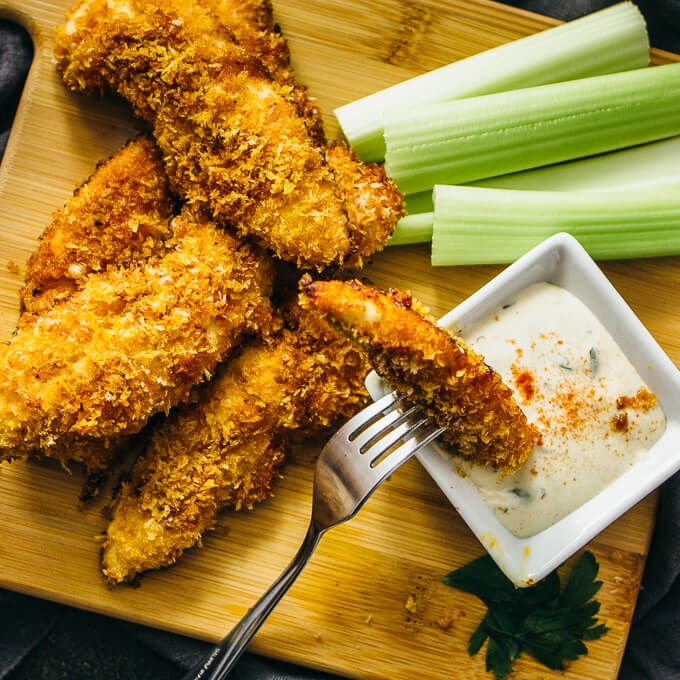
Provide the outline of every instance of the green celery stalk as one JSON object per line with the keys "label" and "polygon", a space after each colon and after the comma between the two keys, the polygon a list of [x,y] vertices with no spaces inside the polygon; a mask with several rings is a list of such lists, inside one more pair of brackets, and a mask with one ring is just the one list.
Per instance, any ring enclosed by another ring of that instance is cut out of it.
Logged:
{"label": "green celery stalk", "polygon": [[[680,189],[680,136],[587,158],[486,179],[470,184],[474,186],[493,188],[560,191],[616,191],[647,188],[670,189]],[[407,203],[425,211],[431,208],[431,191],[424,194],[415,194],[418,198],[407,197]],[[422,196],[430,198],[430,206]]]}
{"label": "green celery stalk", "polygon": [[404,217],[398,222],[392,235],[386,245],[392,246],[428,242],[432,240],[434,215],[432,212],[410,214]]}
{"label": "green celery stalk", "polygon": [[[492,178],[475,182],[472,186],[526,190],[569,191],[613,191],[647,189],[680,190],[680,136],[669,139],[592,157]],[[432,191],[405,196],[408,215],[400,220],[387,246],[430,241],[434,219]]]}
{"label": "green celery stalk", "polygon": [[680,63],[456,101],[432,105],[423,110],[405,115],[385,115],[386,169],[406,195],[426,190],[437,184],[465,184],[473,181],[680,135]]}
{"label": "green celery stalk", "polygon": [[649,45],[644,19],[633,3],[624,2],[582,18],[489,50],[403,82],[336,109],[335,113],[347,139],[364,161],[378,161],[384,159],[383,114],[391,110],[403,110],[405,106],[417,106],[515,89],[640,68],[649,64]]}
{"label": "green celery stalk", "polygon": [[433,213],[432,191],[405,196],[405,204],[407,215],[398,222],[392,236],[386,245],[404,245],[431,241],[432,235]]}
{"label": "green celery stalk", "polygon": [[565,230],[576,237],[594,258],[607,259],[660,256],[680,254],[680,194],[673,190],[642,189],[617,192],[569,192],[533,191],[437,185],[434,190],[434,222],[432,246],[432,264],[436,266],[470,264],[508,263],[514,260],[549,236]]}

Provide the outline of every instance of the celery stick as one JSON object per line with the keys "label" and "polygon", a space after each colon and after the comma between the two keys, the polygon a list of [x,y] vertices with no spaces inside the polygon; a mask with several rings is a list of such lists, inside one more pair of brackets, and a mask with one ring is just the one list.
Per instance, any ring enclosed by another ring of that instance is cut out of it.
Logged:
{"label": "celery stick", "polygon": [[[527,190],[568,191],[614,191],[649,188],[680,190],[680,136],[669,139],[592,157],[541,168],[510,174],[475,182],[471,186]],[[397,245],[431,241],[434,217],[431,191],[406,196],[407,216],[398,223],[394,233],[387,245]]]}
{"label": "celery stick", "polygon": [[405,216],[398,223],[391,237],[385,245],[402,245],[426,242],[431,241],[433,233],[433,226],[434,216],[433,212],[427,212],[425,213],[416,213]]}
{"label": "celery stick", "polygon": [[502,93],[430,106],[424,110],[400,116],[389,114],[385,116],[386,169],[404,193],[415,193],[429,189],[436,184],[460,184],[670,137],[680,134],[680,63]]}
{"label": "celery stick", "polygon": [[399,221],[390,239],[386,245],[401,245],[431,241],[432,235],[433,213],[432,191],[406,196],[405,200],[407,215]]}
{"label": "celery stick", "polygon": [[[475,186],[512,189],[564,191],[613,191],[645,188],[680,189],[680,136],[592,157],[486,179],[471,184]],[[412,204],[424,212],[432,209],[424,197],[431,199],[431,191],[407,197],[407,205]]]}
{"label": "celery stick", "polygon": [[676,191],[645,189],[614,192],[562,192],[497,189],[437,185],[434,191],[435,210],[432,249],[432,265],[448,265],[504,263],[512,261],[549,236],[566,230],[577,238],[593,257],[603,259],[646,257],[680,254],[680,194]]}
{"label": "celery stick", "polygon": [[649,44],[643,17],[632,3],[624,2],[571,22],[475,55],[398,84],[336,109],[335,113],[347,139],[364,161],[375,161],[384,159],[383,115],[386,111],[401,110],[409,106],[417,106],[515,89],[640,68],[649,64]]}
{"label": "celery stick", "polygon": [[405,197],[405,206],[408,216],[417,213],[431,212],[433,209],[432,190],[415,194],[410,194]]}

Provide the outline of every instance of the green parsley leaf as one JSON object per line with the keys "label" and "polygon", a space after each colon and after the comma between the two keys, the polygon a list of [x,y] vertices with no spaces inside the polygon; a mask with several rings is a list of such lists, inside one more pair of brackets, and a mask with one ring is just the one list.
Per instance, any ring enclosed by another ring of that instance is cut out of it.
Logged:
{"label": "green parsley leaf", "polygon": [[480,623],[478,627],[471,636],[469,641],[468,652],[470,656],[476,655],[488,638],[488,634],[485,626],[486,620],[486,616]]}
{"label": "green parsley leaf", "polygon": [[486,604],[488,611],[470,638],[468,649],[470,656],[476,655],[487,642],[486,667],[499,680],[504,678],[512,671],[512,662],[525,651],[550,669],[563,670],[565,661],[574,660],[588,652],[584,642],[601,638],[609,629],[596,618],[601,604],[592,599],[602,586],[602,581],[596,581],[599,567],[592,553],[585,552],[574,567],[562,592],[556,570],[536,585],[520,590],[508,580],[489,556],[482,557],[445,576],[444,583],[476,596]]}
{"label": "green parsley leaf", "polygon": [[585,552],[571,572],[569,580],[564,589],[560,597],[560,605],[564,607],[577,607],[586,603],[598,592],[602,585],[602,581],[595,581],[599,570],[599,566],[591,552]]}

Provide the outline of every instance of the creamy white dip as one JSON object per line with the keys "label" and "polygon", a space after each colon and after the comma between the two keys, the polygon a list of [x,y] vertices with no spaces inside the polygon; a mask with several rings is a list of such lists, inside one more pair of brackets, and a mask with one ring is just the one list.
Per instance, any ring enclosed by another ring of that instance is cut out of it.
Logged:
{"label": "creamy white dip", "polygon": [[512,389],[528,420],[538,428],[543,440],[519,471],[504,477],[490,468],[471,463],[457,455],[454,462],[461,473],[469,476],[503,525],[519,538],[531,536],[550,526],[596,494],[638,461],[665,430],[665,416],[635,369],[603,326],[580,300],[564,289],[547,283],[531,285],[483,320],[457,331],[464,340],[478,351]]}

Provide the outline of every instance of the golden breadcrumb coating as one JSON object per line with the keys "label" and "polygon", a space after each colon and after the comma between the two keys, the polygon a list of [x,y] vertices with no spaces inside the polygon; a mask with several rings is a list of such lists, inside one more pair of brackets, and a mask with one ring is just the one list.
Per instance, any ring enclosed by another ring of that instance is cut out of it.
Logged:
{"label": "golden breadcrumb coating", "polygon": [[376,371],[393,388],[424,408],[438,424],[447,428],[443,438],[460,453],[478,462],[503,470],[515,469],[526,460],[538,438],[538,431],[527,420],[514,398],[511,391],[477,353],[418,311],[410,295],[391,290],[388,295],[355,281],[313,281],[307,275],[301,282],[300,304],[309,311],[318,313],[354,340],[360,348],[367,352]]}
{"label": "golden breadcrumb coating", "polygon": [[346,261],[345,266],[361,266],[364,259],[382,249],[392,233],[398,220],[405,215],[403,196],[392,181],[386,174],[383,166],[372,163],[362,163],[353,150],[345,142],[335,141],[328,146],[326,152],[327,162],[333,173],[339,191],[344,200],[350,224],[350,229],[357,251]]}
{"label": "golden breadcrumb coating", "polygon": [[91,470],[108,462],[80,445],[92,439],[108,439],[138,432],[155,413],[162,412],[187,399],[192,386],[206,379],[246,331],[256,331],[269,322],[273,268],[269,259],[206,220],[185,211],[173,221],[173,233],[166,253],[128,267],[91,274],[73,296],[38,316],[25,312],[2,356],[0,375],[0,460],[38,450],[61,460],[83,460]]}
{"label": "golden breadcrumb coating", "polygon": [[58,29],[55,51],[57,67],[68,88],[91,91],[107,85],[130,101],[137,112],[151,122],[173,189],[193,206],[205,209],[219,222],[229,222],[240,234],[252,236],[279,256],[308,268],[340,264],[354,250],[345,209],[322,151],[311,139],[304,122],[289,99],[291,87],[273,81],[260,60],[249,54],[209,10],[190,0],[86,0],[75,7],[66,25]]}
{"label": "golden breadcrumb coating", "polygon": [[[326,160],[332,172],[340,194],[345,203],[350,225],[350,232],[356,248],[355,255],[344,264],[348,266],[362,265],[362,258],[367,258],[382,248],[391,235],[398,220],[404,216],[403,196],[392,181],[386,176],[383,166],[375,164],[364,164],[345,142],[335,141],[326,147]],[[292,87],[292,98],[304,119],[311,137],[316,144],[325,145],[325,138],[320,111],[314,102],[310,101],[305,87],[296,82],[290,64],[288,47],[282,35],[275,30],[271,3],[267,0],[202,0],[211,3],[221,20],[234,34],[237,40],[252,54],[261,59],[275,80]]]}
{"label": "golden breadcrumb coating", "polygon": [[25,285],[20,294],[25,310],[35,312],[43,311],[69,296],[80,287],[90,273],[104,270],[109,266],[125,265],[161,252],[170,232],[168,224],[174,205],[160,155],[150,137],[142,136],[131,141],[110,159],[100,164],[91,177],[75,191],[74,195],[54,217],[52,223],[43,234],[38,248],[28,262]]}
{"label": "golden breadcrumb coating", "polygon": [[207,6],[212,8],[224,25],[232,31],[238,43],[253,55],[259,58],[276,81],[291,86],[291,100],[295,105],[299,113],[304,119],[311,138],[316,144],[321,145],[325,143],[322,119],[317,105],[309,98],[306,88],[295,81],[294,74],[289,62],[290,56],[287,44],[274,22],[272,4],[267,0],[200,0]]}
{"label": "golden breadcrumb coating", "polygon": [[173,564],[182,552],[200,542],[201,534],[215,525],[218,511],[224,507],[239,509],[266,498],[292,438],[314,434],[341,418],[349,417],[365,404],[368,396],[363,382],[370,367],[365,357],[346,339],[313,316],[294,307],[287,312],[288,326],[271,338],[249,342],[240,356],[222,366],[214,382],[196,391],[198,402],[176,411],[155,431],[148,450],[140,457],[118,495],[102,552],[102,572],[112,584],[130,580],[139,572]]}

